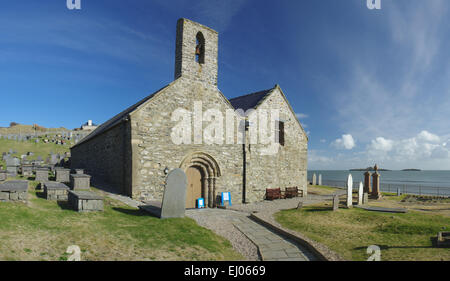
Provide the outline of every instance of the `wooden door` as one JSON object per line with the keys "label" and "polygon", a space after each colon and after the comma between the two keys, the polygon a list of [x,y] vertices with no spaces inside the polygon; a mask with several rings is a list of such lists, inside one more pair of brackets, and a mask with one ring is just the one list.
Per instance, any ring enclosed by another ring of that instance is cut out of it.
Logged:
{"label": "wooden door", "polygon": [[196,206],[196,201],[197,199],[202,197],[202,179],[200,171],[197,168],[193,167],[189,167],[187,170],[186,174],[188,182],[187,186],[186,197],[186,208],[195,208]]}

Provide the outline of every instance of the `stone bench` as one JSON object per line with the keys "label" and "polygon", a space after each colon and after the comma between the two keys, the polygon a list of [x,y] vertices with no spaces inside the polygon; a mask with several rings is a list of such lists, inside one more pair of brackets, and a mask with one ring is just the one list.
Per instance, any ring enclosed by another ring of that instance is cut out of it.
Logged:
{"label": "stone bench", "polygon": [[83,174],[71,174],[70,177],[70,185],[72,190],[86,190],[90,189],[90,180],[91,176]]}
{"label": "stone bench", "polygon": [[79,212],[98,211],[103,211],[103,197],[100,196],[92,192],[88,191],[76,191],[70,190],[68,194],[68,200],[73,209]]}
{"label": "stone bench", "polygon": [[62,183],[56,182],[45,182],[44,184],[43,182],[44,188],[44,195],[47,200],[55,200],[60,201],[64,200],[64,201],[68,200],[68,193],[70,189],[68,186]]}
{"label": "stone bench", "polygon": [[0,185],[0,201],[6,202],[13,201],[21,201],[26,202],[27,200],[28,188],[28,181],[8,181]]}

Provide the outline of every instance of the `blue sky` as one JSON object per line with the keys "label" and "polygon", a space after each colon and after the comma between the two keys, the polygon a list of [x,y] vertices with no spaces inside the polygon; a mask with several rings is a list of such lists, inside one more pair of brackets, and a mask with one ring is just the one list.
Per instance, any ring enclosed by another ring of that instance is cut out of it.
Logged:
{"label": "blue sky", "polygon": [[89,119],[101,123],[147,95],[171,82],[174,74],[175,31],[177,18],[184,17],[201,23],[219,31],[219,88],[229,98],[280,85],[309,135],[308,169],[344,169],[377,164],[385,168],[450,169],[450,75],[449,56],[450,2],[443,0],[382,0],[382,10],[368,10],[365,0],[313,0],[291,1],[241,0],[199,0],[195,1],[165,0],[144,1],[140,0],[81,0],[82,10],[67,10],[65,0],[44,1],[26,0],[0,0],[0,95],[1,99],[0,126],[8,126],[11,121],[27,124],[37,123],[42,126],[76,128]]}

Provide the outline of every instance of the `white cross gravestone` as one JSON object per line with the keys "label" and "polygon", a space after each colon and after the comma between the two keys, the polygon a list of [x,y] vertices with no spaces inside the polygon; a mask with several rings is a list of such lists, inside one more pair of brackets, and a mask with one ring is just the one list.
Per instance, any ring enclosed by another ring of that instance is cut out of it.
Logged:
{"label": "white cross gravestone", "polygon": [[360,182],[358,192],[358,205],[363,205],[363,184],[364,183]]}
{"label": "white cross gravestone", "polygon": [[351,208],[353,204],[352,199],[353,182],[352,175],[350,174],[348,175],[347,184],[347,207]]}
{"label": "white cross gravestone", "polygon": [[322,176],[323,175],[319,174],[318,179],[318,185],[321,186],[322,184]]}
{"label": "white cross gravestone", "polygon": [[312,185],[316,185],[316,175],[314,172],[312,179]]}

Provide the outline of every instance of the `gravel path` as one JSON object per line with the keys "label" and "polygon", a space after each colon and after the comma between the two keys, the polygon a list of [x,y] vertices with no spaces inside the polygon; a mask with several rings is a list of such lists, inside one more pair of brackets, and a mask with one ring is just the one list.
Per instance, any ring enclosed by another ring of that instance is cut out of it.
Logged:
{"label": "gravel path", "polygon": [[234,223],[239,222],[242,220],[250,220],[248,214],[231,210],[215,209],[202,209],[200,210],[186,210],[186,216],[187,216],[195,220],[199,225],[209,229],[230,241],[234,249],[250,261],[260,261],[261,259],[258,254],[258,250],[255,244],[248,239],[245,235],[234,226]]}

